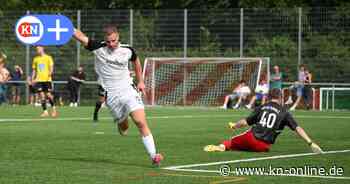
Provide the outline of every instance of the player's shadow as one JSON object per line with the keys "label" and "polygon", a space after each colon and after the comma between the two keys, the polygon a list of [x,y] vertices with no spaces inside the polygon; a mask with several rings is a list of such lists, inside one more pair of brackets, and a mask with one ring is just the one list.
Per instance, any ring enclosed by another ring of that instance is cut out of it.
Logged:
{"label": "player's shadow", "polygon": [[113,164],[121,166],[126,166],[130,167],[130,166],[134,167],[147,168],[153,168],[150,162],[148,163],[150,164],[143,164],[132,162],[123,162],[107,159],[89,158],[57,158],[51,157],[47,159],[49,159],[53,160],[66,161],[81,162],[92,163],[109,164]]}

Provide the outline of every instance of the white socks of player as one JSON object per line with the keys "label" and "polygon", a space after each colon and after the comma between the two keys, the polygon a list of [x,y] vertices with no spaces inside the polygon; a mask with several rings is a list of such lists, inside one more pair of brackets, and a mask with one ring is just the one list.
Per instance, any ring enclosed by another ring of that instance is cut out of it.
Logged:
{"label": "white socks of player", "polygon": [[149,136],[143,137],[142,136],[142,140],[145,147],[148,153],[152,159],[153,159],[156,154],[156,150],[153,137],[152,134],[147,135]]}

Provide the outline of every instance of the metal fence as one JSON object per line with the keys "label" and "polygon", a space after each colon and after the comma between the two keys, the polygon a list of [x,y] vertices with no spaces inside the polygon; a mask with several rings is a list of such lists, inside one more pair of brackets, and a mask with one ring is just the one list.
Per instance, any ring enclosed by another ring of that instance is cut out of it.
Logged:
{"label": "metal fence", "polygon": [[[14,64],[18,64],[25,68],[25,75],[29,75],[31,71],[31,62],[35,53],[32,47],[23,45],[17,41],[14,31],[14,27],[18,19],[22,16],[29,13],[60,13],[70,18],[75,26],[79,28],[89,36],[95,39],[103,39],[103,34],[101,30],[104,24],[111,23],[117,24],[121,33],[122,43],[128,44],[136,48],[138,54],[142,60],[146,57],[256,57],[270,57],[272,65],[280,65],[287,81],[296,80],[297,66],[302,63],[309,67],[314,77],[314,81],[321,82],[350,82],[350,10],[343,7],[335,7],[333,8],[292,8],[270,9],[257,8],[220,10],[216,11],[198,10],[83,10],[74,10],[57,12],[47,11],[0,11],[0,51],[5,52],[8,57],[7,67],[12,69]],[[54,81],[66,81],[67,77],[78,65],[82,65],[85,69],[88,81],[96,81],[96,76],[93,67],[93,56],[73,40],[66,45],[59,47],[47,47],[47,52],[55,59],[55,66]],[[82,99],[90,99],[96,95],[96,87],[92,85],[85,85],[82,94]],[[56,89],[65,96],[64,84],[59,84]]]}

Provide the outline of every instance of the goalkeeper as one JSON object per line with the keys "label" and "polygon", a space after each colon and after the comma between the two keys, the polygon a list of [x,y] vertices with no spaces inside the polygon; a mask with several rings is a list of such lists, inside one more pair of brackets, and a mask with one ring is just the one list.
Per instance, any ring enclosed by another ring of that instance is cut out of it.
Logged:
{"label": "goalkeeper", "polygon": [[252,127],[244,133],[233,137],[232,139],[223,141],[221,145],[207,145],[203,150],[209,152],[218,151],[237,150],[259,152],[265,152],[269,151],[272,144],[274,144],[278,136],[283,130],[286,125],[291,129],[297,134],[309,145],[313,152],[318,153],[323,153],[320,147],[310,139],[306,132],[299,126],[292,116],[285,107],[281,106],[281,94],[280,90],[276,89],[272,89],[269,94],[270,101],[263,105],[256,108],[249,117],[240,120],[236,123],[229,123],[229,127],[232,129],[237,129],[248,126]]}

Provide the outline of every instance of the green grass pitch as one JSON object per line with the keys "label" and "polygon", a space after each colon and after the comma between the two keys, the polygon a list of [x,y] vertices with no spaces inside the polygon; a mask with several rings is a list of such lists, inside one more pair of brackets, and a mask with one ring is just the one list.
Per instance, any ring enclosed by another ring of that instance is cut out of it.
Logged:
{"label": "green grass pitch", "polygon": [[[59,118],[39,118],[40,108],[25,106],[12,107],[3,105],[0,109],[0,184],[120,184],[124,183],[161,184],[203,184],[238,183],[269,184],[274,183],[350,183],[350,152],[342,153],[257,161],[233,164],[229,164],[230,168],[241,167],[265,167],[269,165],[283,168],[310,166],[330,168],[334,166],[343,170],[342,178],[315,178],[284,176],[221,176],[217,173],[197,172],[184,172],[165,170],[161,168],[172,166],[204,163],[291,154],[305,153],[310,152],[308,146],[291,131],[287,127],[268,153],[235,152],[209,153],[201,151],[206,144],[215,144],[234,135],[244,131],[233,132],[225,128],[228,121],[235,121],[249,114],[248,111],[223,110],[211,108],[184,108],[164,107],[146,108],[149,123],[159,151],[164,154],[165,158],[160,168],[153,168],[145,151],[136,127],[131,122],[128,136],[121,137],[117,132],[107,109],[102,109],[100,122],[93,126],[91,119],[92,107],[85,107],[73,108],[63,107],[58,109],[59,113]],[[350,149],[350,112],[317,112],[295,111],[294,115],[299,124],[303,127],[313,140],[318,143],[325,151]],[[211,170],[217,170],[221,165],[211,166],[194,167],[190,169]]]}

